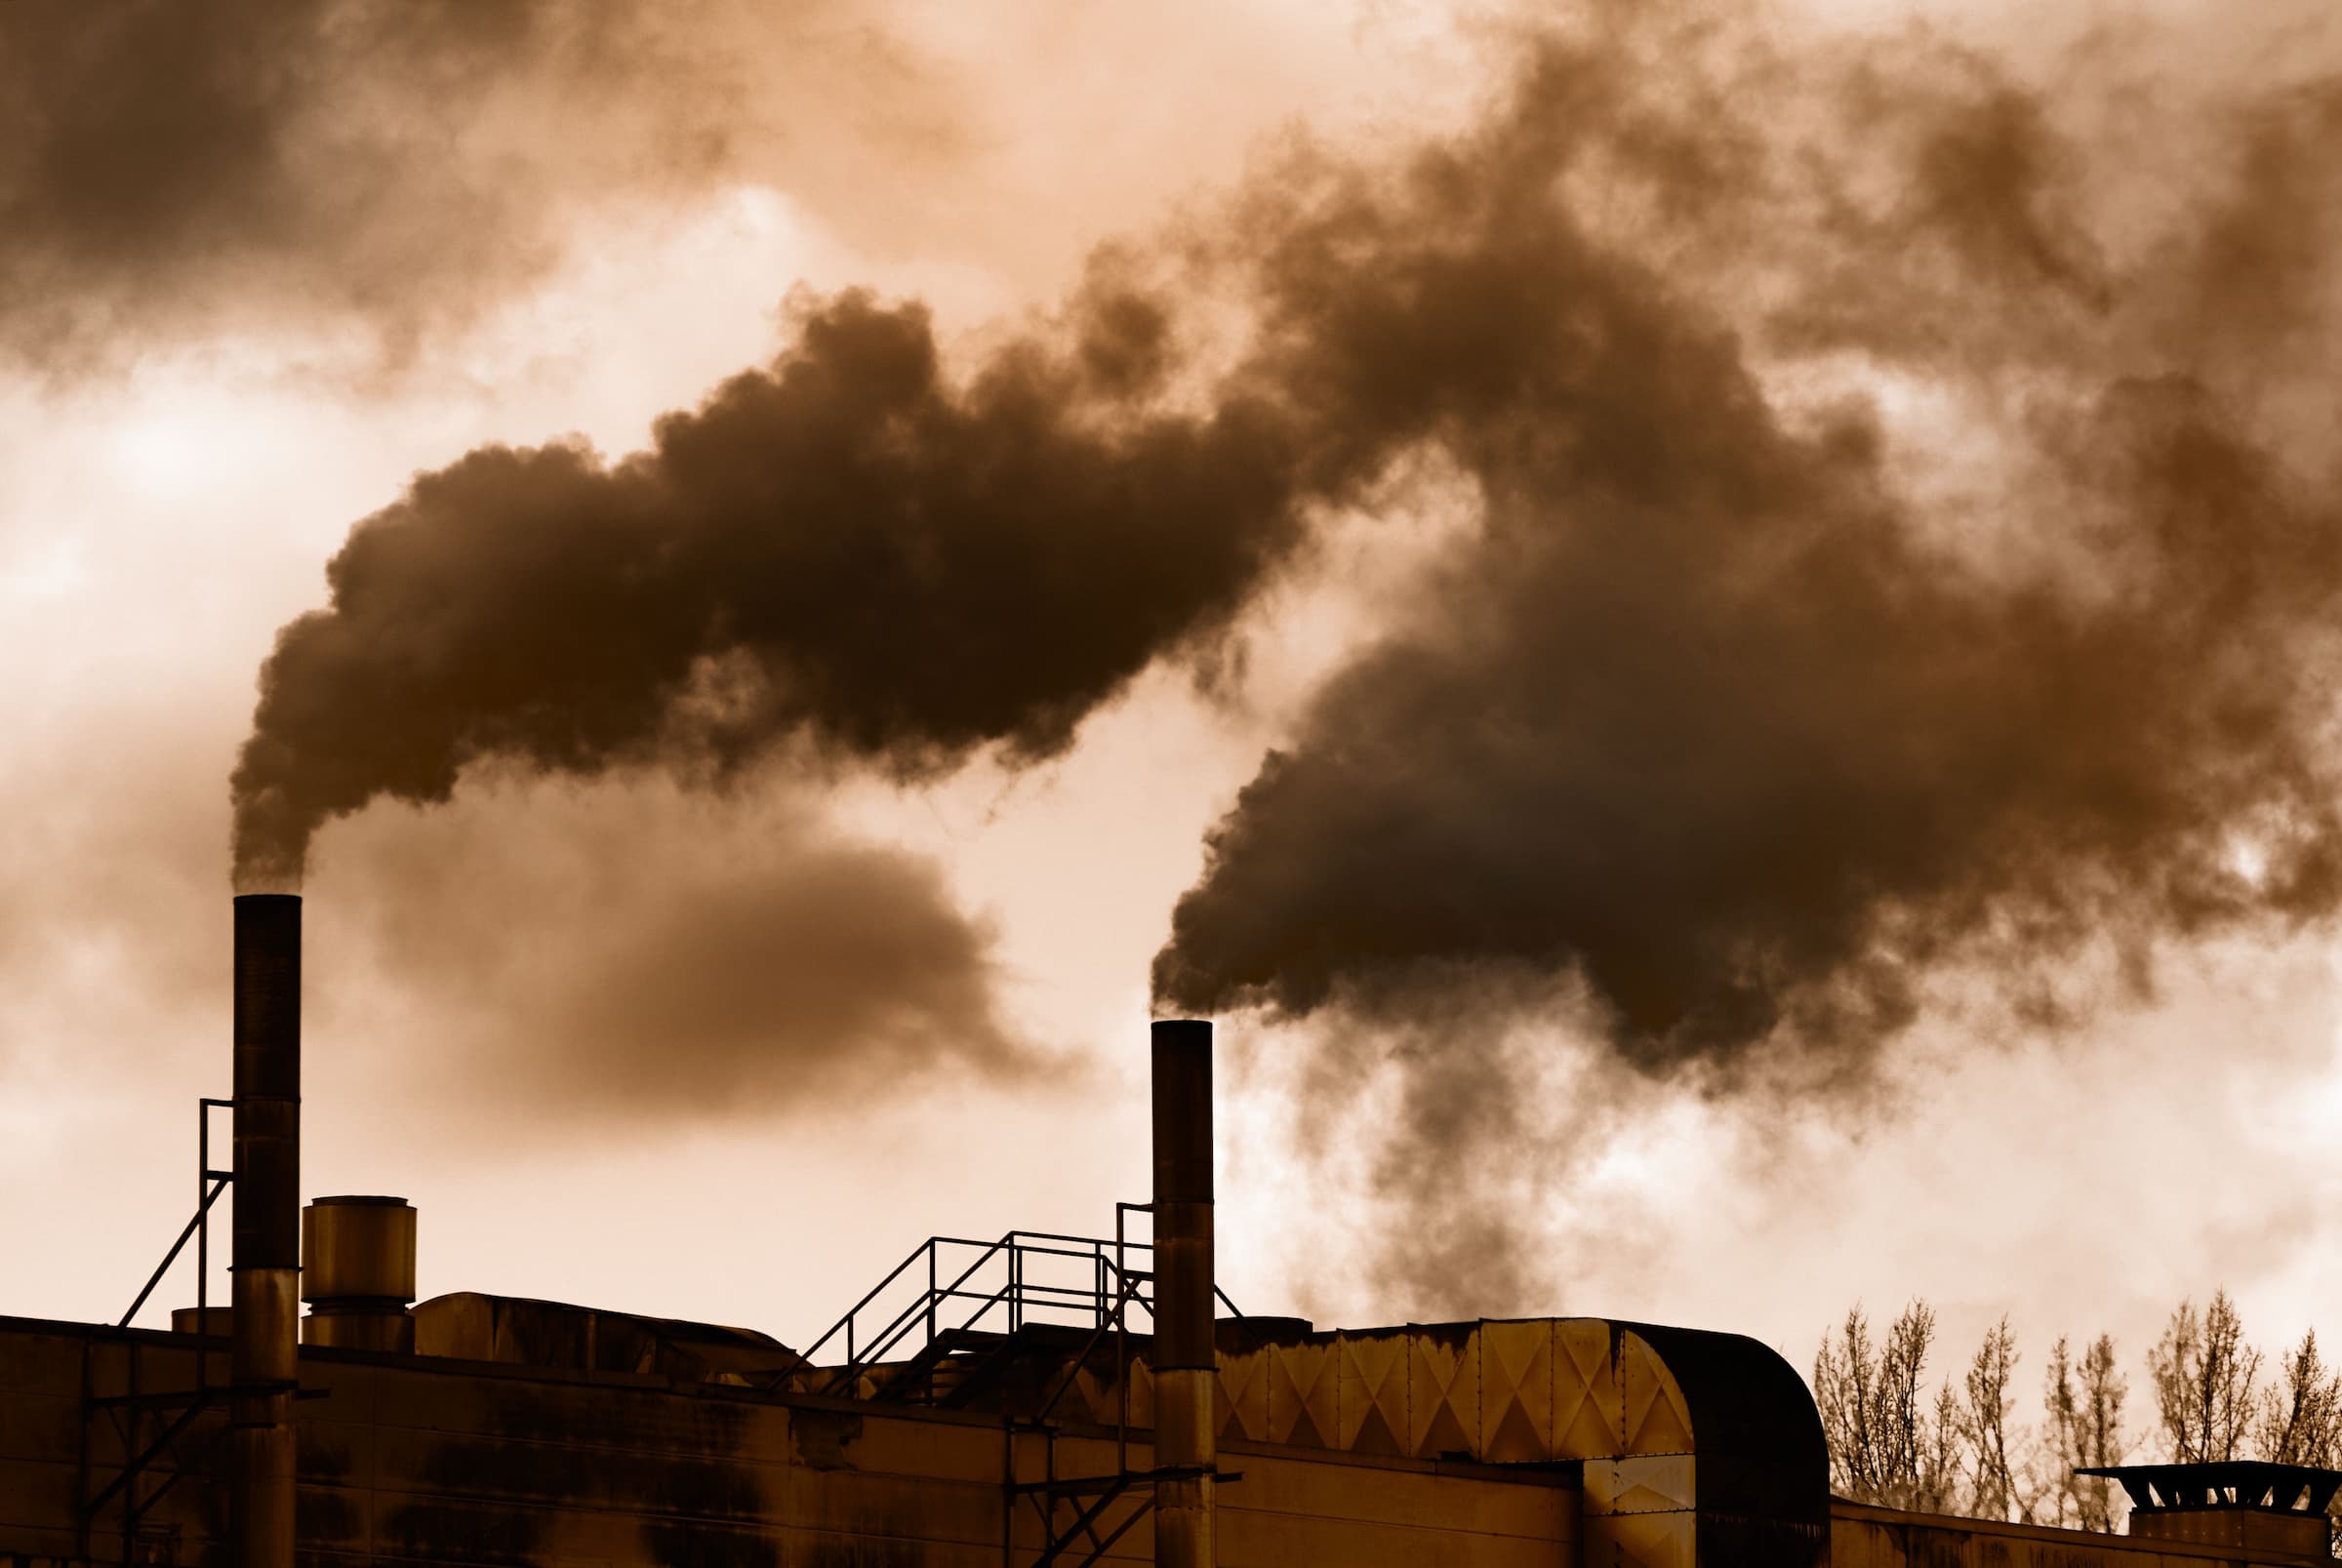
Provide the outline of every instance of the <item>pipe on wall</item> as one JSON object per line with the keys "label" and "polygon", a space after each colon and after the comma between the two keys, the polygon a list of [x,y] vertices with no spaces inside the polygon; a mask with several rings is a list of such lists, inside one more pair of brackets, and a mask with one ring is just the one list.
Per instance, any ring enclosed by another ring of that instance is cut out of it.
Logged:
{"label": "pipe on wall", "polygon": [[1153,1515],[1154,1560],[1159,1568],[1212,1568],[1216,1561],[1215,1517],[1216,1423],[1215,1279],[1212,1069],[1213,1031],[1210,1021],[1177,1020],[1152,1023],[1154,1336],[1151,1356],[1156,1404],[1155,1464],[1158,1469]]}
{"label": "pipe on wall", "polygon": [[298,1350],[302,906],[299,896],[262,893],[234,899],[233,1182],[230,1454],[230,1532],[239,1568],[292,1568],[295,1519],[295,1390]]}

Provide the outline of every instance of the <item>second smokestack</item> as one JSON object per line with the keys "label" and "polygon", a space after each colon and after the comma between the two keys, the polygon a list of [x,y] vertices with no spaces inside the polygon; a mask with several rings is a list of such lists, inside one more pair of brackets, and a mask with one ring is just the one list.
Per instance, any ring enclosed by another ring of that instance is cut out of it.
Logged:
{"label": "second smokestack", "polygon": [[1209,1021],[1180,1020],[1152,1023],[1154,1336],[1151,1356],[1156,1400],[1155,1466],[1165,1473],[1156,1481],[1153,1531],[1156,1568],[1212,1568],[1216,1562],[1215,1514],[1216,1425],[1215,1272],[1212,1074],[1213,1029]]}
{"label": "second smokestack", "polygon": [[302,905],[293,895],[245,895],[234,899],[233,1176],[230,1454],[232,1560],[243,1568],[292,1568],[295,1516],[294,1389],[298,1376]]}

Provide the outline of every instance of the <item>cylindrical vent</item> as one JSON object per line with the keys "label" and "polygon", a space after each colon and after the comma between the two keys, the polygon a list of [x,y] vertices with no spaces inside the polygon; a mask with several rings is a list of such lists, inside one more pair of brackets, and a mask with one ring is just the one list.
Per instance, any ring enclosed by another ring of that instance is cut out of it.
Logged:
{"label": "cylindrical vent", "polygon": [[403,1307],[415,1299],[417,1233],[417,1213],[402,1196],[343,1195],[318,1197],[302,1214],[303,1267],[302,1299],[312,1304],[352,1299],[387,1300]]}
{"label": "cylindrical vent", "polygon": [[318,1198],[302,1213],[303,1298],[313,1307],[302,1329],[303,1343],[412,1353],[415,1324],[406,1309],[415,1298],[417,1212],[401,1197],[348,1195]]}
{"label": "cylindrical vent", "polygon": [[1212,1568],[1216,1561],[1215,1502],[1216,1438],[1215,1271],[1213,1210],[1212,1025],[1207,1020],[1155,1021],[1151,1029],[1154,1190],[1153,1194],[1154,1335],[1151,1360],[1156,1394],[1155,1463],[1158,1470],[1153,1525],[1157,1568]]}
{"label": "cylindrical vent", "polygon": [[231,1309],[224,1307],[207,1307],[202,1308],[184,1307],[173,1309],[171,1316],[172,1332],[187,1334],[199,1333],[215,1337],[227,1335],[231,1329]]}
{"label": "cylindrical vent", "polygon": [[234,1042],[231,1376],[235,1390],[230,1413],[231,1526],[235,1562],[243,1568],[291,1568],[293,1559],[295,1457],[292,1393],[298,1377],[299,1133],[301,1060],[301,899],[290,895],[245,895],[234,900]]}

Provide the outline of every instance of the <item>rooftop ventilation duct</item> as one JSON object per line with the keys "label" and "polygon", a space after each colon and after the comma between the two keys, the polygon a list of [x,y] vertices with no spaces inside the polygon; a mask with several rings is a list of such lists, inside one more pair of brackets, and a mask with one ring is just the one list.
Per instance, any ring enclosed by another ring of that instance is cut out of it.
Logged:
{"label": "rooftop ventilation duct", "polygon": [[302,1326],[303,1343],[405,1353],[415,1350],[415,1323],[408,1309],[416,1295],[417,1212],[402,1197],[346,1195],[318,1198],[302,1213],[303,1297],[312,1307]]}
{"label": "rooftop ventilation duct", "polygon": [[2253,1554],[2320,1561],[2330,1560],[2328,1508],[2342,1484],[2342,1472],[2312,1467],[2252,1461],[2192,1463],[2081,1468],[2075,1473],[2113,1479],[2122,1486],[2133,1504],[2128,1529],[2133,1537],[2245,1551]]}

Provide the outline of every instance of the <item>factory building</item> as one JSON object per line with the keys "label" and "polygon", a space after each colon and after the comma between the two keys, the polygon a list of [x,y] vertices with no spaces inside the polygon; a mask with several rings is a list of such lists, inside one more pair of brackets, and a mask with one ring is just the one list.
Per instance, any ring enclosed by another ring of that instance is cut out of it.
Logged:
{"label": "factory building", "polygon": [[[1246,1315],[1214,1283],[1210,1025],[1173,1021],[1153,1027],[1154,1186],[1151,1203],[1116,1205],[1110,1235],[931,1239],[812,1344],[794,1349],[755,1331],[470,1293],[414,1302],[418,1214],[395,1197],[299,1198],[299,900],[238,900],[234,1166],[200,1173],[205,1205],[233,1187],[233,1303],[174,1313],[172,1332],[0,1316],[0,1568],[108,1563],[231,1564],[660,1565],[664,1568],[1015,1568],[1102,1563],[1274,1568],[1396,1564],[1466,1568],[2210,1568],[2328,1562],[2324,1508],[2342,1475],[2265,1465],[2133,1467],[2118,1476],[2136,1503],[2127,1535],[2110,1536],[1901,1512],[1836,1500],[1815,1405],[1796,1370],[1763,1344],[1732,1335],[1582,1316],[1322,1329],[1300,1319]],[[203,1209],[182,1241],[208,1249]]]}

